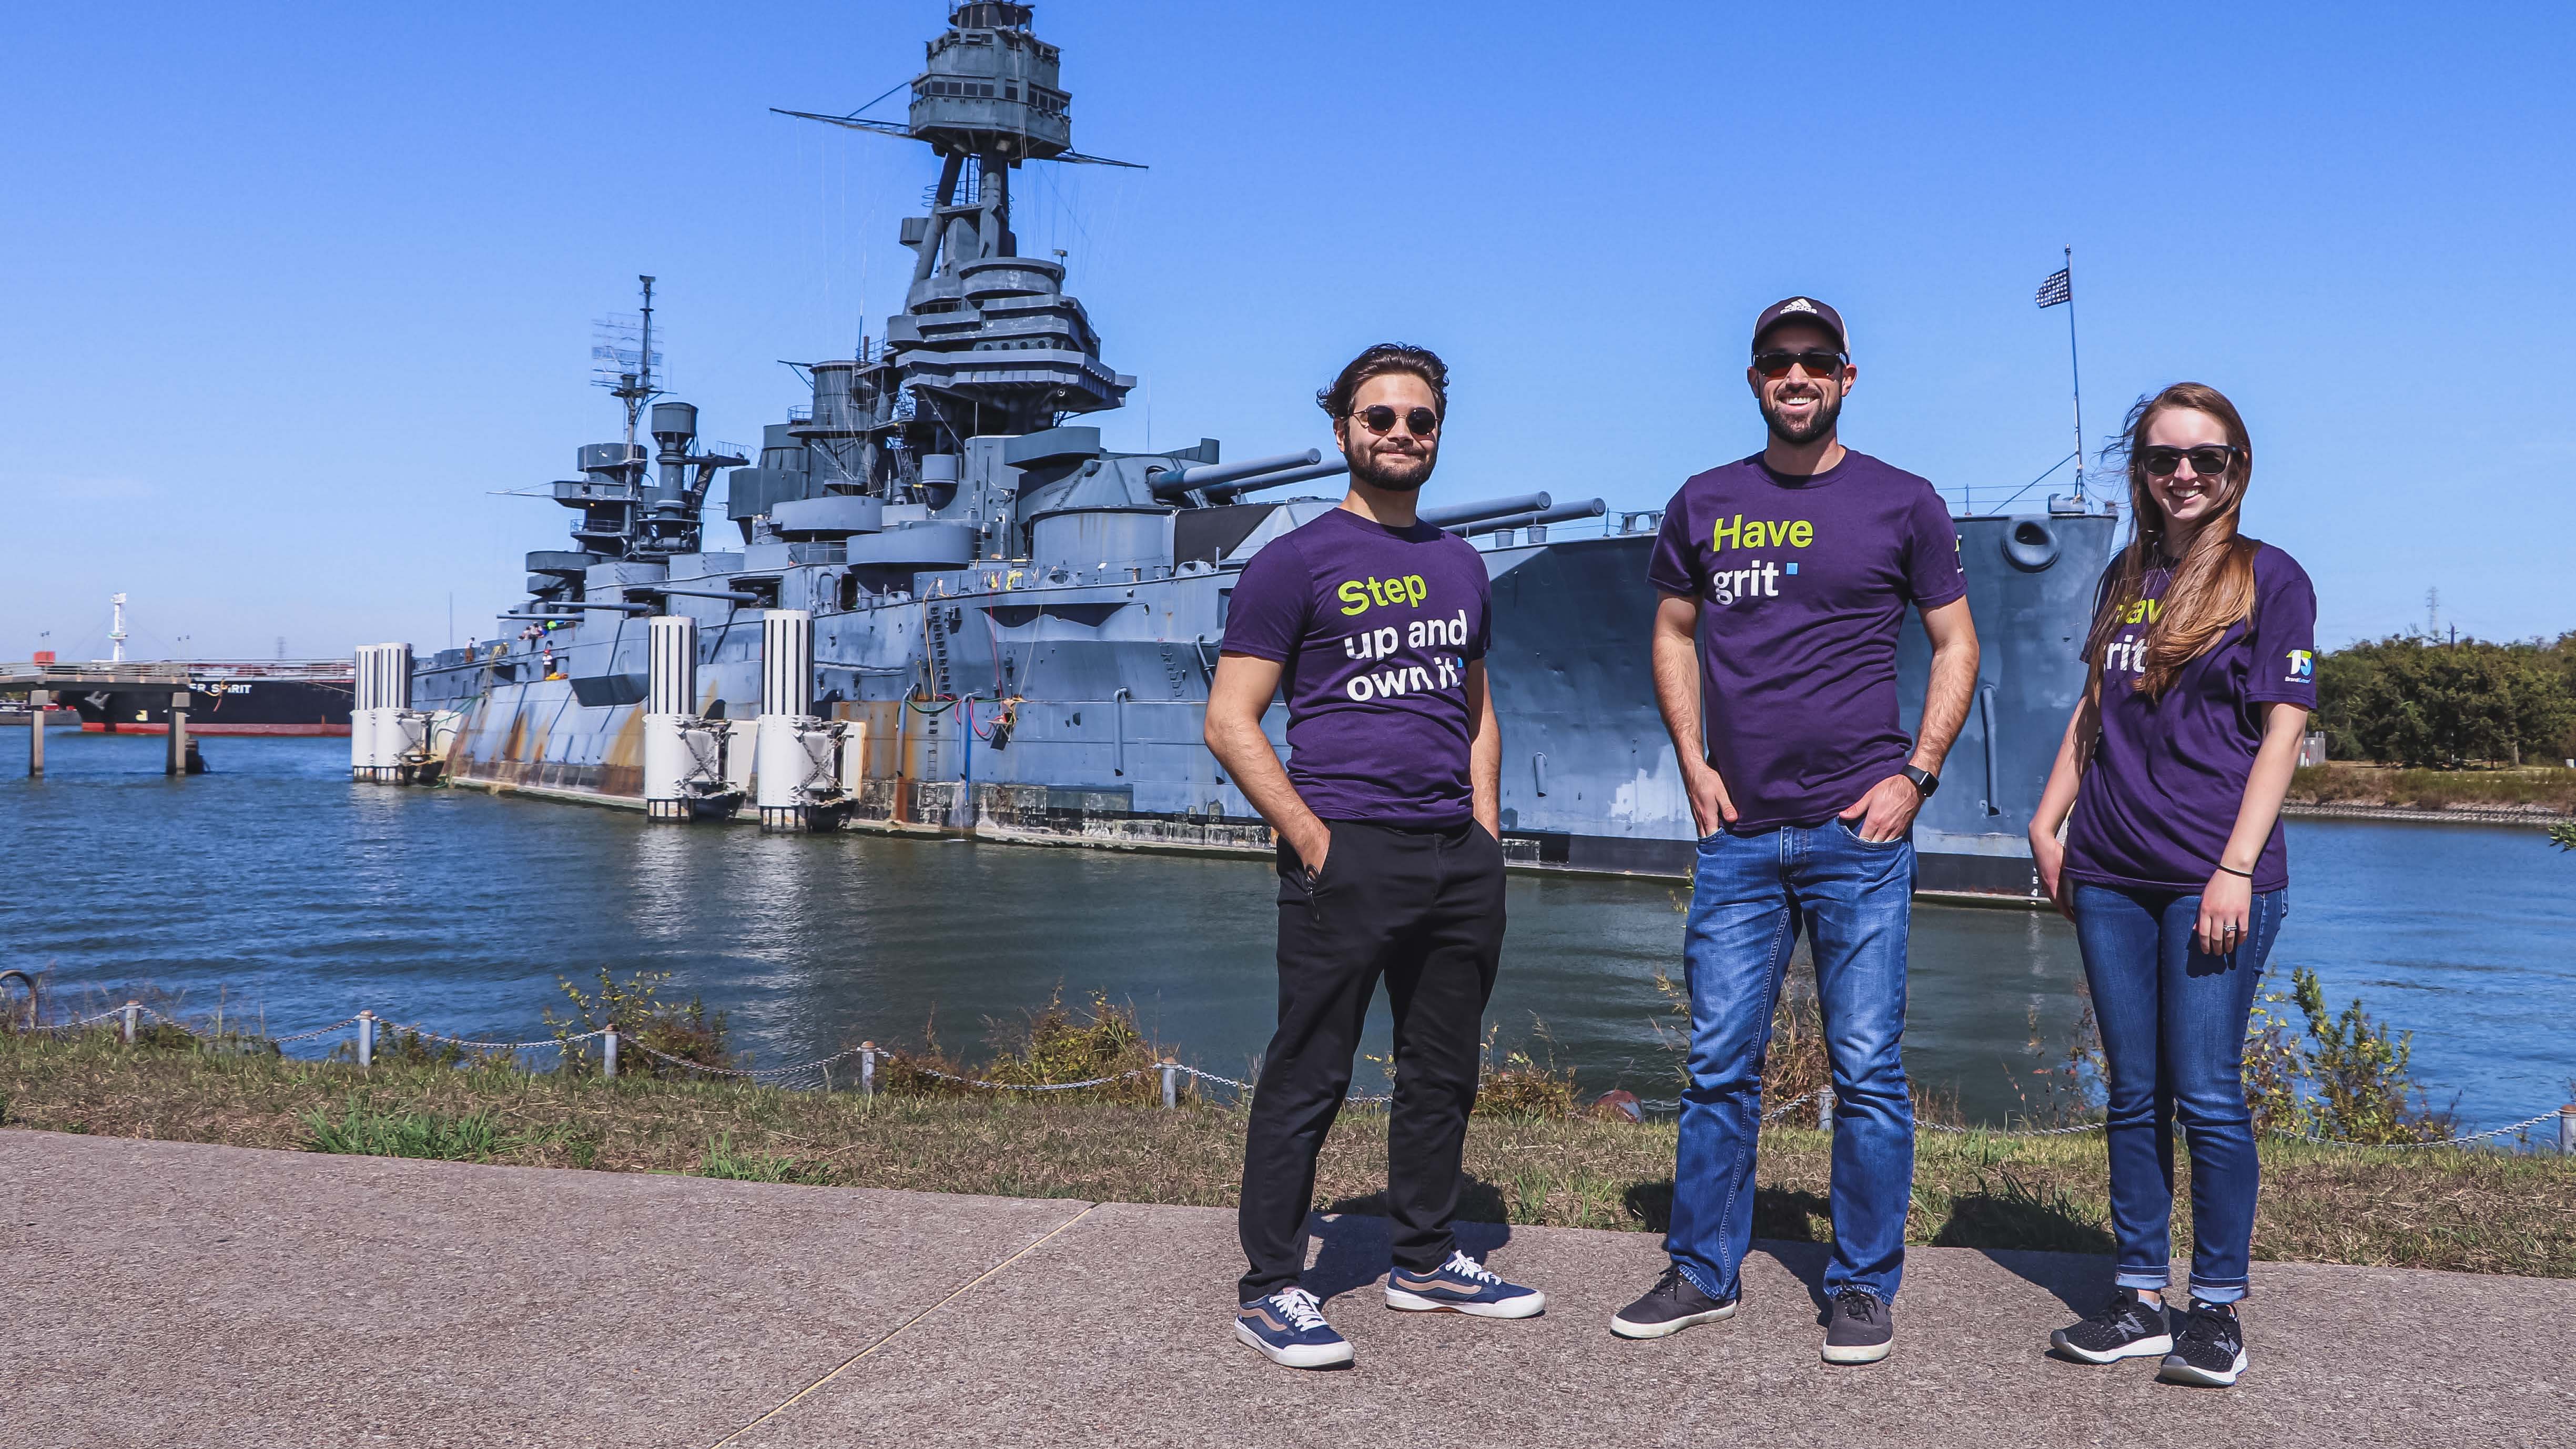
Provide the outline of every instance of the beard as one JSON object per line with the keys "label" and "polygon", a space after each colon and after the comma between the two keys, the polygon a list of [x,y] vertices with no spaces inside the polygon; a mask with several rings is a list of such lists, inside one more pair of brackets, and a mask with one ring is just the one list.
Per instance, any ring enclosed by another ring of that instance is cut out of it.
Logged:
{"label": "beard", "polygon": [[1381,490],[1406,493],[1416,492],[1427,482],[1432,473],[1435,459],[1430,453],[1407,454],[1384,454],[1371,450],[1349,458],[1353,478]]}
{"label": "beard", "polygon": [[1769,431],[1782,442],[1794,445],[1805,445],[1832,433],[1836,426],[1842,399],[1837,395],[1822,399],[1805,425],[1791,425],[1785,421],[1781,411],[1767,398],[1761,401],[1760,407]]}

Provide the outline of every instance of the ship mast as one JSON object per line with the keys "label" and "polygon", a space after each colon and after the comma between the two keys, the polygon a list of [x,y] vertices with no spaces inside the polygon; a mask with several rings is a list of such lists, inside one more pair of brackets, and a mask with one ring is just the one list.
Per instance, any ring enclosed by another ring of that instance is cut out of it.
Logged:
{"label": "ship mast", "polygon": [[128,636],[125,625],[124,613],[128,595],[117,593],[112,596],[112,628],[109,636],[112,647],[111,662],[120,663],[125,661],[125,642]]}
{"label": "ship mast", "polygon": [[634,371],[618,373],[620,386],[610,390],[625,406],[625,440],[630,446],[636,442],[643,406],[658,395],[652,374],[654,356],[652,339],[653,289],[656,278],[649,275],[639,275],[642,296],[640,345]]}

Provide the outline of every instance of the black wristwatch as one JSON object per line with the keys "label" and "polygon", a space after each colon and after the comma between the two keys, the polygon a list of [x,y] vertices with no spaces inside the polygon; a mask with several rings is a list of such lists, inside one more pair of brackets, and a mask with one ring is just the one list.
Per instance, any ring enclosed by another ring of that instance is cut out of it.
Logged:
{"label": "black wristwatch", "polygon": [[1940,784],[1939,777],[1934,773],[1908,765],[1901,772],[1916,788],[1923,799],[1927,800],[1935,794]]}

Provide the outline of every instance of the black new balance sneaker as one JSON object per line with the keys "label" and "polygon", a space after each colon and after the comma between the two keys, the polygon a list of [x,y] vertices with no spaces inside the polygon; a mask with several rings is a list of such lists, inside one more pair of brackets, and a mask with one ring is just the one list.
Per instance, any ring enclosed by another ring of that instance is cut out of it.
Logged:
{"label": "black new balance sneaker", "polygon": [[1712,1299],[1679,1273],[1678,1266],[1668,1266],[1655,1285],[1642,1296],[1616,1312],[1609,1324],[1614,1335],[1632,1339],[1652,1339],[1667,1336],[1698,1324],[1721,1321],[1735,1314],[1739,1298]]}
{"label": "black new balance sneaker", "polygon": [[1835,1295],[1829,1314],[1826,1339],[1821,1351],[1823,1361],[1831,1364],[1854,1365],[1873,1363],[1884,1359],[1891,1351],[1894,1334],[1891,1306],[1865,1290],[1848,1286]]}
{"label": "black new balance sneaker", "polygon": [[2203,1386],[2224,1387],[2234,1385],[2249,1363],[2238,1319],[2230,1306],[2205,1304],[2195,1299],[2184,1315],[2172,1351],[2163,1360],[2157,1377],[2169,1382]]}
{"label": "black new balance sneaker", "polygon": [[2062,1354],[2090,1363],[2106,1364],[2129,1358],[2167,1354],[2174,1349],[2163,1304],[2147,1302],[2136,1290],[2118,1287],[2107,1304],[2087,1319],[2051,1334],[2050,1345]]}

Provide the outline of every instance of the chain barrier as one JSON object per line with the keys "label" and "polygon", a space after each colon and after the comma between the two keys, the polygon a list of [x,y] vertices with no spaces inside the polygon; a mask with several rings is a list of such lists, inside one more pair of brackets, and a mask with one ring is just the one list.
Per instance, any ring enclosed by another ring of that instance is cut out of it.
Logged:
{"label": "chain barrier", "polygon": [[317,1037],[352,1025],[357,1021],[357,1017],[353,1016],[326,1026],[291,1035],[267,1038],[272,1044],[281,1045],[285,1043]]}
{"label": "chain barrier", "polygon": [[110,1020],[122,1015],[124,1009],[120,1007],[89,1017],[67,1022],[28,1026],[22,1030],[54,1032],[72,1030]]}
{"label": "chain barrier", "polygon": [[834,1062],[859,1054],[864,1048],[853,1048],[802,1064],[770,1068],[739,1069],[702,1064],[662,1053],[629,1036],[620,1036],[621,1050],[631,1048],[666,1064],[706,1074],[755,1080],[774,1077],[785,1077],[818,1070]]}
{"label": "chain barrier", "polygon": [[2355,1146],[2403,1150],[2412,1150],[2467,1145],[2529,1128],[2540,1123],[2560,1119],[2562,1112],[2554,1109],[2519,1122],[2467,1135],[2434,1141],[2384,1143],[2359,1143],[2344,1139],[2326,1138],[2303,1134],[2297,1139],[2313,1145]]}
{"label": "chain barrier", "polygon": [[[1175,1063],[1138,1068],[1102,1077],[1063,1083],[1002,1083],[961,1076],[917,1066],[911,1069],[924,1076],[984,1091],[1053,1092],[1090,1089],[1166,1071],[1243,1091],[1254,1091],[1255,1084]],[[628,1036],[620,1036],[621,1048],[637,1051],[667,1065],[698,1073],[771,1085],[809,1074],[827,1080],[822,1069],[871,1049],[852,1048],[804,1063],[770,1068],[734,1068],[708,1065],[668,1055]],[[2306,1134],[2274,1134],[2310,1145],[2407,1150],[2472,1146],[2560,1119],[2562,1112],[2555,1108],[2514,1123],[2435,1141],[2372,1143]],[[379,1018],[379,1029],[482,1052],[558,1048],[607,1036],[611,1029],[603,1028],[565,1037],[512,1042],[473,1041]],[[2107,1123],[2098,1121],[2054,1128],[2001,1129],[1918,1122],[1918,1130],[1941,1134],[2038,1138],[2103,1131]],[[115,1007],[88,1017],[19,1029],[37,1032],[64,1032],[113,1021],[125,1014],[126,1007]],[[357,1024],[361,1017],[354,1016],[306,1031],[263,1039],[278,1045],[322,1036]],[[1770,1108],[1759,1118],[1766,1125],[1817,1099],[1821,1088]],[[196,1038],[209,1036],[157,1008],[138,1005],[134,1010]],[[1388,1105],[1391,1094],[1350,1095],[1344,1099],[1350,1105]]]}
{"label": "chain barrier", "polygon": [[444,1042],[466,1048],[486,1051],[558,1048],[605,1035],[604,1029],[563,1038],[552,1038],[515,1042],[498,1042],[471,1040],[438,1033],[421,1027],[405,1025],[379,1018],[379,1031],[410,1035],[426,1041]]}

